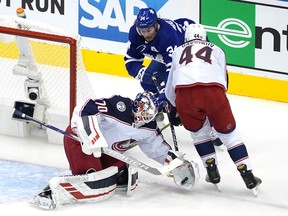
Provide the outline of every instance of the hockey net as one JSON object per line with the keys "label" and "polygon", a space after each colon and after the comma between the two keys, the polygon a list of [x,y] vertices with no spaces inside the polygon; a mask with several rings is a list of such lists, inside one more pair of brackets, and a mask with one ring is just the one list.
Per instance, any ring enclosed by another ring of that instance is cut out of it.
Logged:
{"label": "hockey net", "polygon": [[[43,111],[43,116],[41,120],[47,120],[48,113],[55,113],[65,116],[65,120],[64,125],[67,125],[72,113],[74,107],[77,103],[90,97],[94,97],[94,92],[84,65],[81,52],[81,39],[79,35],[55,26],[47,25],[18,17],[0,16],[0,69],[1,73],[0,86],[0,106],[15,107],[15,101],[22,101],[30,103],[40,107]],[[5,115],[2,111],[0,109],[0,116]],[[3,128],[0,127],[0,133],[3,133]]]}

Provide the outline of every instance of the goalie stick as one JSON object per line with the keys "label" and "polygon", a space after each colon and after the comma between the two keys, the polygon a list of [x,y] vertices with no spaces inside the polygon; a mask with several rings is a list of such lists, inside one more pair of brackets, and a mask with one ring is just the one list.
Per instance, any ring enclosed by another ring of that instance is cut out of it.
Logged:
{"label": "goalie stick", "polygon": [[[169,120],[169,124],[171,131],[174,145],[175,151],[179,151],[177,139],[175,129],[173,125],[171,124],[170,115],[170,111],[168,105],[169,104],[165,102],[164,107],[167,114]],[[160,86],[158,82],[157,83],[157,79],[156,76],[152,76],[152,80],[154,84],[157,89],[157,90],[160,95]]]}
{"label": "goalie stick", "polygon": [[[183,164],[184,161],[183,161],[178,158],[177,158],[173,160],[167,165],[163,165],[163,166],[159,168],[155,168],[148,165],[132,157],[119,153],[118,152],[108,148],[102,148],[102,152],[105,154],[124,162],[130,165],[131,166],[137,167],[149,173],[156,175],[161,175],[166,174],[174,169],[179,166]],[[18,110],[14,109],[13,113],[12,118],[17,119],[16,115],[17,116],[20,117],[29,121],[32,121],[39,124],[40,125],[55,131],[77,141],[81,142],[81,140],[76,136],[60,129],[54,126],[41,121],[26,114]]]}

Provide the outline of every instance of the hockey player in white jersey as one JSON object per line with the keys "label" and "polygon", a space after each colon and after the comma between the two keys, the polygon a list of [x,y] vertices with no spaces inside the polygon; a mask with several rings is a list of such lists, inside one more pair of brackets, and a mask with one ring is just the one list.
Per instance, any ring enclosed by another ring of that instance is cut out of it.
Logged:
{"label": "hockey player in white jersey", "polygon": [[172,151],[170,146],[164,139],[154,119],[158,111],[158,102],[152,93],[148,92],[138,93],[135,100],[117,95],[112,96],[111,98],[91,99],[77,105],[74,110],[70,125],[67,127],[66,132],[79,137],[82,142],[77,141],[66,136],[64,138],[64,145],[65,151],[70,167],[72,175],[52,178],[45,190],[33,198],[32,202],[37,206],[48,209],[53,209],[57,206],[73,203],[90,201],[95,202],[106,200],[112,196],[117,188],[121,187],[127,190],[127,195],[133,194],[136,190],[138,183],[138,171],[137,167],[129,166],[124,162],[105,154],[101,152],[101,147],[108,147],[116,151],[123,153],[136,143],[147,156],[161,164],[168,164],[178,156],[184,163],[171,171],[174,176],[174,181],[177,186],[190,191],[199,178],[198,167],[196,163],[187,161],[178,153]]}
{"label": "hockey player in white jersey", "polygon": [[252,167],[246,147],[236,126],[236,124],[229,102],[226,96],[227,86],[227,80],[226,59],[224,51],[216,45],[206,40],[206,33],[203,25],[197,24],[192,24],[188,26],[185,35],[185,43],[177,48],[173,54],[172,59],[173,59],[171,69],[165,91],[166,96],[173,106],[176,106],[178,112],[182,123],[185,128],[190,131],[195,147],[207,170],[206,181],[216,184],[220,183],[220,175],[217,166],[217,159],[215,149],[212,143],[209,135],[211,131],[211,123],[218,133],[219,137],[226,147],[231,158],[241,175],[248,189],[252,189],[256,196],[258,185],[262,183],[260,178],[254,176],[252,172]]}

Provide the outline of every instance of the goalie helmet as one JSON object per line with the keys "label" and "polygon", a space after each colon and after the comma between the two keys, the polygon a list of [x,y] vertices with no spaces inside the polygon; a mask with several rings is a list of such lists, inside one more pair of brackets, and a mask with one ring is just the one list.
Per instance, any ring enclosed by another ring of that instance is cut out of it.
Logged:
{"label": "goalie helmet", "polygon": [[137,15],[137,18],[135,22],[137,28],[148,28],[152,26],[156,25],[158,17],[157,18],[157,14],[155,10],[151,8],[142,8]]}
{"label": "goalie helmet", "polygon": [[206,40],[206,32],[203,25],[199,24],[190,24],[187,28],[185,32],[185,42],[196,39],[205,40]]}
{"label": "goalie helmet", "polygon": [[132,106],[132,111],[134,115],[134,126],[137,128],[141,127],[141,126],[150,122],[154,119],[158,112],[158,106],[159,108],[158,102],[154,95],[150,92],[145,91],[142,93],[138,93],[135,100],[133,101]]}

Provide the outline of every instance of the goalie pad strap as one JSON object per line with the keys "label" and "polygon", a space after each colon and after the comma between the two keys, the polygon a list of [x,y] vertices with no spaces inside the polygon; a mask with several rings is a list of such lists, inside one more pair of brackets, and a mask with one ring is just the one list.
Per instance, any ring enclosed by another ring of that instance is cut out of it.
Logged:
{"label": "goalie pad strap", "polygon": [[135,192],[138,185],[138,168],[136,167],[132,167],[134,166],[127,165],[128,167],[128,177],[127,192],[127,196],[132,196]]}
{"label": "goalie pad strap", "polygon": [[69,176],[55,177],[49,180],[49,185],[52,191],[52,195],[54,202],[58,205],[62,205],[71,203],[82,202],[97,202],[108,199],[113,196],[115,192],[117,179],[118,167],[113,166],[106,169],[99,171],[87,174],[81,175],[73,175]]}

